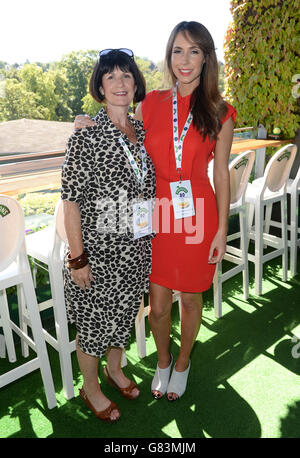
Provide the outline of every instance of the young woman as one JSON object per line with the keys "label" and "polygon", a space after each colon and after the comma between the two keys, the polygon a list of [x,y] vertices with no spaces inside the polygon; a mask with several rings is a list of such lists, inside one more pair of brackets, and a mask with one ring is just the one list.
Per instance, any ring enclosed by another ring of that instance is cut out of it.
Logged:
{"label": "young woman", "polygon": [[88,407],[102,420],[111,422],[119,419],[120,413],[117,405],[109,400],[103,393],[98,380],[98,360],[107,354],[107,366],[103,369],[107,381],[113,385],[128,399],[137,399],[139,392],[137,386],[125,376],[121,369],[122,349],[126,346],[139,309],[143,293],[148,287],[151,264],[151,241],[152,235],[151,218],[144,217],[143,225],[136,224],[136,214],[141,215],[144,207],[151,213],[151,201],[155,196],[155,174],[153,164],[143,147],[144,133],[141,123],[132,119],[128,114],[130,102],[143,100],[145,93],[144,79],[134,60],[132,51],[124,49],[102,51],[90,81],[90,92],[99,103],[105,100],[106,109],[102,108],[94,119],[94,126],[74,133],[68,141],[66,158],[62,172],[62,190],[61,197],[64,203],[64,218],[69,248],[65,271],[65,294],[68,319],[77,326],[77,357],[84,380],[80,395]]}
{"label": "young woman", "polygon": [[[223,100],[218,89],[218,65],[213,40],[207,29],[201,23],[184,21],[178,24],[171,33],[166,50],[166,63],[174,86],[168,91],[151,91],[137,109],[135,118],[142,121],[146,132],[145,147],[154,164],[156,173],[157,197],[154,218],[157,222],[156,235],[152,242],[152,271],[150,277],[150,308],[149,321],[158,351],[158,362],[152,385],[153,396],[158,400],[166,393],[170,401],[177,400],[185,392],[190,366],[190,354],[201,324],[202,310],[202,292],[210,288],[217,262],[221,261],[225,252],[230,196],[228,164],[233,134],[233,124],[236,114],[235,109]],[[180,351],[172,371],[173,359],[169,352],[170,342],[170,315],[172,304],[172,290],[181,291],[182,312],[181,317],[181,342]],[[214,156],[214,194],[207,175],[207,165]],[[79,121],[89,125],[87,118],[79,117]],[[76,122],[74,127],[80,127],[80,123]]]}

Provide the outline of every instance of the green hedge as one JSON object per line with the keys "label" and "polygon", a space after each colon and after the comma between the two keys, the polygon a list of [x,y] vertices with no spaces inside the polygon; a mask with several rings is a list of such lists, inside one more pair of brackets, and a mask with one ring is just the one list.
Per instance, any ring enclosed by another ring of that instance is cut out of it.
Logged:
{"label": "green hedge", "polygon": [[18,196],[18,200],[24,212],[24,217],[28,216],[42,214],[46,214],[53,215],[55,210],[56,205],[60,197],[60,191],[46,191],[44,192],[33,192]]}
{"label": "green hedge", "polygon": [[280,128],[284,138],[293,138],[299,126],[299,112],[296,95],[292,92],[295,85],[295,75],[300,74],[300,65],[299,52],[300,48],[299,33],[299,16],[300,0],[231,0],[231,9],[233,20],[227,31],[224,44],[225,66],[225,96],[237,109],[237,116],[236,127],[249,126],[256,126],[261,122],[271,134],[275,126]]}

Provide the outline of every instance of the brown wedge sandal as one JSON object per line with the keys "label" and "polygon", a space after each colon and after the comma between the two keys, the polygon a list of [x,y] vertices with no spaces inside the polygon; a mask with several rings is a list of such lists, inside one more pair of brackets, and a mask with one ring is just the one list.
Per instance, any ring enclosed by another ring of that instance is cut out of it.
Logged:
{"label": "brown wedge sandal", "polygon": [[[80,396],[86,405],[96,416],[96,417],[105,422],[111,422],[111,423],[116,421],[120,419],[121,414],[116,404],[113,401],[105,410],[101,411],[97,411],[91,403],[88,398],[83,388],[79,390]],[[110,418],[111,412],[116,409],[119,413],[119,417],[115,419]]]}
{"label": "brown wedge sandal", "polygon": [[104,369],[104,374],[106,378],[108,383],[118,389],[124,398],[125,397],[127,399],[132,400],[136,399],[139,396],[140,392],[137,396],[132,393],[134,389],[135,388],[139,389],[138,388],[136,384],[132,381],[131,380],[129,386],[123,388],[119,387],[115,381],[111,378],[108,372],[107,366],[105,366]]}

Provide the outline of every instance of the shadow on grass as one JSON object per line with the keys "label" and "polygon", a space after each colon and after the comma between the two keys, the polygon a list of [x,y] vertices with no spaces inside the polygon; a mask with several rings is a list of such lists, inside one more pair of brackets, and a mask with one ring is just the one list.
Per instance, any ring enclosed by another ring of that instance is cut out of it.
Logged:
{"label": "shadow on grass", "polygon": [[[138,381],[141,394],[137,400],[129,401],[123,398],[120,393],[103,381],[102,388],[105,394],[117,403],[122,413],[121,419],[115,424],[106,424],[98,420],[84,405],[78,395],[82,380],[75,354],[72,355],[74,375],[75,397],[67,402],[63,396],[58,357],[53,349],[49,347],[49,352],[56,390],[58,394],[58,407],[51,410],[47,408],[39,370],[1,389],[0,394],[0,436],[4,437],[109,438],[202,438],[206,437],[223,438],[258,438],[262,436],[262,426],[255,411],[228,380],[260,355],[267,356],[288,370],[300,376],[299,359],[293,358],[291,354],[293,344],[287,336],[293,337],[292,331],[300,322],[299,291],[298,276],[288,283],[294,287],[288,289],[280,284],[280,277],[277,264],[267,271],[268,281],[272,281],[276,287],[260,297],[252,295],[247,302],[236,299],[235,292],[242,289],[235,279],[224,285],[224,296],[229,310],[221,319],[215,320],[211,309],[204,310],[202,326],[214,335],[201,343],[201,329],[192,353],[192,362],[187,391],[179,401],[170,404],[165,397],[158,402],[152,398],[150,388],[157,361],[153,339],[146,319],[148,355],[143,360],[138,359],[134,332],[127,348],[128,364],[124,373]],[[280,419],[280,433],[282,437],[299,437],[300,402],[291,400],[286,417]],[[173,321],[171,351],[175,359],[179,353],[180,329],[178,307],[173,307],[172,316]],[[6,424],[14,418],[19,422],[18,431],[10,433],[3,418],[7,417]],[[277,342],[273,355],[266,351]],[[266,385],[266,395],[272,387]],[[102,369],[100,365],[99,374],[102,381]],[[42,422],[49,424],[43,429]],[[211,291],[206,294],[208,300]]]}

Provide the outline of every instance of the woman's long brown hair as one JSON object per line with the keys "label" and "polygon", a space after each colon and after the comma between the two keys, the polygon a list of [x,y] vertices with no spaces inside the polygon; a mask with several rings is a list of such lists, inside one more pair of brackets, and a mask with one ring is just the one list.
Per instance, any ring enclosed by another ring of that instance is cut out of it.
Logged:
{"label": "woman's long brown hair", "polygon": [[190,106],[193,116],[193,124],[203,135],[205,141],[206,134],[213,139],[217,139],[218,134],[221,129],[221,118],[227,113],[227,106],[220,93],[218,87],[218,64],[213,40],[209,32],[206,27],[199,23],[194,21],[182,21],[173,30],[168,41],[166,51],[166,64],[174,85],[177,81],[172,69],[171,59],[174,41],[178,33],[182,32],[188,40],[193,42],[203,51],[205,59],[200,78],[200,82],[193,92],[191,98]]}

